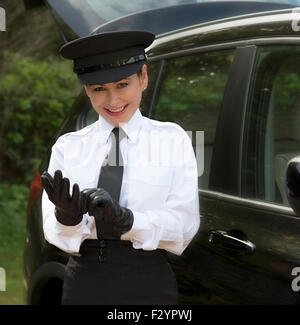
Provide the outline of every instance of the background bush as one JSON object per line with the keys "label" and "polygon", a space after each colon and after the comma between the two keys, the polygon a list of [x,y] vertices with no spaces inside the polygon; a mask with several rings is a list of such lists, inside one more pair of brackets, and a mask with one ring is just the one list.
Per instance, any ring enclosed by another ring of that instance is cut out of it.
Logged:
{"label": "background bush", "polygon": [[0,242],[0,247],[1,251],[15,251],[18,247],[23,246],[24,242],[25,234],[25,225],[26,221],[25,217],[27,206],[27,201],[29,190],[27,186],[21,185],[0,184],[0,208],[1,214],[4,218],[0,218],[0,227],[1,231]]}
{"label": "background bush", "polygon": [[2,116],[0,123],[0,182],[9,182],[13,179],[15,183],[29,183],[47,148],[49,141],[64,118],[69,111],[79,91],[79,84],[72,70],[71,63],[65,60],[63,61],[53,56],[43,60],[6,52],[4,56],[5,63],[0,78],[0,104]]}
{"label": "background bush", "polygon": [[[6,32],[0,32],[0,178],[0,267],[6,270],[6,292],[0,291],[0,305],[7,304],[26,304],[24,293],[23,252],[26,230],[26,216],[29,187],[35,171],[50,141],[64,118],[69,111],[80,89],[76,76],[72,71],[72,61],[64,60],[59,54],[59,50],[64,42],[48,7],[41,1],[1,0],[0,5],[6,11]],[[71,30],[66,30],[66,39],[71,40],[77,37]],[[30,8],[25,8],[25,2],[36,4]]]}
{"label": "background bush", "polygon": [[68,113],[81,88],[72,69],[71,62],[63,60],[56,56],[49,56],[45,59],[13,53],[5,52],[4,57],[4,63],[0,75],[0,111],[1,115],[0,122],[0,267],[4,267],[6,274],[6,292],[0,292],[0,304],[25,304],[23,276],[23,254],[26,232],[26,215],[29,190],[29,185],[40,162],[48,146],[49,142]]}
{"label": "background bush", "polygon": [[25,304],[26,302],[23,281],[23,249],[25,241],[26,229],[26,219],[27,199],[29,191],[28,187],[23,185],[2,184],[0,182],[0,263],[0,267],[4,268],[6,275],[5,284],[6,282],[6,291],[0,293],[0,305],[6,305]]}

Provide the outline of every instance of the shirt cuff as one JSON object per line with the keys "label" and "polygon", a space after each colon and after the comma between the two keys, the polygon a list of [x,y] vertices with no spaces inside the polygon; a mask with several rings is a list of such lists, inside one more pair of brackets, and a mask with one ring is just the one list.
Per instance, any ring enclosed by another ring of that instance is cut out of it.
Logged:
{"label": "shirt cuff", "polygon": [[134,241],[138,241],[142,243],[142,242],[146,240],[149,235],[150,230],[151,232],[149,219],[147,218],[146,214],[134,211],[131,210],[134,216],[134,219],[132,227],[129,231],[121,235],[121,240],[128,240],[132,242]]}
{"label": "shirt cuff", "polygon": [[56,219],[55,228],[59,233],[67,233],[72,232],[70,233],[78,232],[76,233],[80,232],[80,234],[84,226],[87,222],[88,221],[84,218],[82,218],[81,222],[73,226],[71,226],[65,225],[61,223]]}
{"label": "shirt cuff", "polygon": [[83,216],[83,220],[78,224],[74,226],[67,226],[60,223],[55,218],[51,218],[52,224],[48,222],[44,227],[44,232],[46,240],[66,252],[69,253],[79,252],[82,241],[89,236],[90,232],[88,225],[88,220]]}

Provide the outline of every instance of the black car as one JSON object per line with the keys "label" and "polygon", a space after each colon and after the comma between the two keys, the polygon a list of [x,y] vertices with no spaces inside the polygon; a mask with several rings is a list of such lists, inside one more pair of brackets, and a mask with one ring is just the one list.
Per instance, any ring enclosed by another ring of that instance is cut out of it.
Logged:
{"label": "black car", "polygon": [[[285,190],[284,178],[287,161],[300,154],[300,28],[298,24],[300,15],[293,5],[278,3],[222,1],[216,2],[185,4],[148,10],[118,18],[104,23],[95,19],[88,32],[94,33],[119,29],[125,26],[135,29],[147,29],[157,34],[156,40],[147,51],[150,82],[141,106],[143,115],[159,120],[178,123],[191,134],[196,155],[204,151],[204,155],[198,155],[199,171],[199,189],[201,224],[198,233],[181,257],[169,254],[169,259],[176,274],[179,287],[180,303],[185,304],[299,304],[299,288],[297,280],[300,263],[300,219],[289,206]],[[32,184],[28,213],[25,254],[25,272],[28,304],[59,304],[61,300],[64,270],[68,255],[44,240],[42,224],[40,173],[47,169],[52,145],[58,136],[70,131],[78,130],[95,121],[97,116],[83,92],[76,102],[73,110],[49,145],[49,149]],[[78,36],[84,36],[88,31],[69,20],[67,1],[58,1],[64,9],[54,7],[54,1],[48,1]],[[199,140],[204,133],[204,149]]]}

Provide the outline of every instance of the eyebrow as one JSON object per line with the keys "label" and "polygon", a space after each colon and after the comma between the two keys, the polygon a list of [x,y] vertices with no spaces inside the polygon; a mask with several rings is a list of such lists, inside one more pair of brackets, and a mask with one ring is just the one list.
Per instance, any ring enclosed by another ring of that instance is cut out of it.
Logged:
{"label": "eyebrow", "polygon": [[124,80],[130,80],[132,78],[130,77],[126,77],[128,78],[124,78],[118,81],[117,81],[113,83],[117,83]]}
{"label": "eyebrow", "polygon": [[[120,80],[113,82],[115,84],[123,80],[130,80],[130,77],[126,77],[128,78],[124,78]],[[99,84],[99,86],[103,86],[106,84]]]}

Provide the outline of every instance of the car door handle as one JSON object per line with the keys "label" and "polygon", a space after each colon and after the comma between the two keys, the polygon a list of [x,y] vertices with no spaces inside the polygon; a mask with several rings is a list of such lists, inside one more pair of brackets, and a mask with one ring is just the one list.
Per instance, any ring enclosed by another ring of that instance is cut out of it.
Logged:
{"label": "car door handle", "polygon": [[245,234],[239,231],[234,231],[227,232],[219,230],[215,231],[212,231],[209,236],[209,241],[210,243],[219,247],[229,252],[236,253],[244,255],[251,254],[253,253],[256,247],[253,243],[246,239],[246,238]]}

